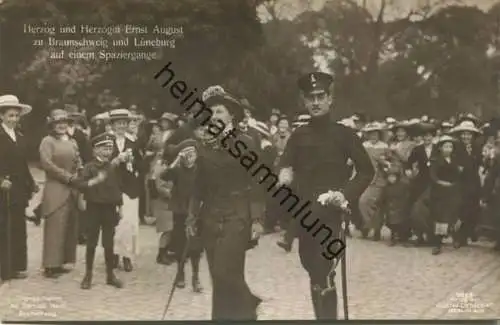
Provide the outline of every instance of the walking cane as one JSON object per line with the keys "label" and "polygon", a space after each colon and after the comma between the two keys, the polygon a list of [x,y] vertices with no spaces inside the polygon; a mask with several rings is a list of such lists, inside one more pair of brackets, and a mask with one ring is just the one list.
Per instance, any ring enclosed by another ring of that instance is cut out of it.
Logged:
{"label": "walking cane", "polygon": [[7,276],[7,281],[11,281],[10,276],[12,271],[11,254],[12,256],[11,247],[11,217],[10,208],[11,204],[10,199],[10,190],[7,190],[6,193],[6,248],[6,255],[7,253],[6,259],[7,265],[3,266],[6,270],[8,277]]}
{"label": "walking cane", "polygon": [[[172,301],[174,293],[175,293],[176,287],[177,278],[179,274],[179,268],[178,268],[172,284],[171,288],[166,305],[165,306],[162,318],[162,320],[165,320],[165,317]],[[183,252],[182,253],[181,258],[178,265],[182,265],[184,264],[188,254],[190,246],[190,237],[188,234],[187,239],[187,241]]]}
{"label": "walking cane", "polygon": [[345,234],[347,230],[348,225],[346,216],[346,212],[344,215],[344,221],[343,226],[340,233],[341,240],[345,245],[344,251],[342,256],[341,259],[341,267],[342,289],[343,303],[344,319],[347,320],[349,319],[348,312],[348,306],[347,283],[347,278],[346,255],[346,251],[347,247],[346,242],[346,238]]}

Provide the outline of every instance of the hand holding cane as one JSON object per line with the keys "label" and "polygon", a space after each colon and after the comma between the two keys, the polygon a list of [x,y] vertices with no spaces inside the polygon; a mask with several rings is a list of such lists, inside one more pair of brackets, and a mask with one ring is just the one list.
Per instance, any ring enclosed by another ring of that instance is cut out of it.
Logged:
{"label": "hand holding cane", "polygon": [[8,188],[5,189],[6,203],[6,256],[7,265],[5,267],[7,270],[8,275],[9,273],[8,280],[9,282],[10,280],[10,273],[12,272],[11,249],[12,251],[11,244],[11,216],[10,209],[11,205],[10,196],[10,187],[11,185],[10,180],[8,175],[3,182],[7,181],[9,184]]}
{"label": "hand holding cane", "polygon": [[[184,264],[189,252],[190,246],[191,238],[195,231],[194,227],[188,226],[186,228],[186,238],[187,236],[186,244],[182,253],[181,257],[179,261],[179,265],[183,265]],[[177,279],[179,273],[179,269],[178,269],[174,278],[165,307],[163,312],[162,319],[160,320],[164,320],[174,296],[175,291],[177,287],[176,285]]]}

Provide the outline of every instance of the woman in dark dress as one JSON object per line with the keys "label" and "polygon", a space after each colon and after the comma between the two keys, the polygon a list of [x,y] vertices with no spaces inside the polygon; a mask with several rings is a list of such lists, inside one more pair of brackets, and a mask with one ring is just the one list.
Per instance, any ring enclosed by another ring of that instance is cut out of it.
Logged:
{"label": "woman in dark dress", "polygon": [[476,228],[481,215],[480,204],[481,183],[479,171],[482,161],[482,149],[475,141],[480,132],[472,120],[465,120],[449,132],[460,139],[456,146],[456,156],[464,169],[461,177],[462,197],[460,211],[461,226],[457,234],[457,240],[454,244],[457,248],[468,244],[469,238],[473,242],[477,241]]}
{"label": "woman in dark dress", "polygon": [[460,209],[461,195],[460,179],[463,168],[459,165],[457,160],[453,154],[456,141],[452,137],[444,135],[440,138],[437,145],[439,152],[431,164],[430,168],[431,186],[430,194],[431,204],[430,202],[431,217],[434,223],[434,247],[431,254],[435,255],[440,254],[442,246],[442,239],[450,234],[449,228],[455,226]]}
{"label": "woman in dark dress", "polygon": [[245,280],[245,256],[253,234],[260,234],[262,230],[261,219],[263,210],[261,205],[254,204],[258,197],[251,176],[240,160],[242,142],[249,149],[256,148],[251,138],[233,129],[243,117],[243,110],[238,100],[223,91],[214,91],[208,96],[212,88],[209,88],[204,94],[204,102],[211,111],[211,120],[206,131],[212,136],[212,142],[200,147],[195,178],[194,192],[187,223],[189,233],[193,232],[192,225],[199,219],[203,245],[206,252],[213,287],[212,296],[212,320],[257,320],[257,308],[261,300],[251,292]]}
{"label": "woman in dark dress", "polygon": [[0,204],[0,277],[2,281],[25,278],[27,267],[27,233],[25,217],[25,209],[37,187],[29,170],[27,160],[28,151],[25,139],[17,129],[20,119],[31,111],[31,106],[19,103],[18,98],[12,95],[0,96],[0,158]]}

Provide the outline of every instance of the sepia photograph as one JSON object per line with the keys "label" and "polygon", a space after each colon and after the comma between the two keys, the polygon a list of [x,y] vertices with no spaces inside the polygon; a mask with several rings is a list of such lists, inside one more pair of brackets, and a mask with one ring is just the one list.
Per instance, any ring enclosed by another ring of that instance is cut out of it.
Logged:
{"label": "sepia photograph", "polygon": [[500,320],[500,0],[0,0],[0,322],[146,321],[423,320]]}

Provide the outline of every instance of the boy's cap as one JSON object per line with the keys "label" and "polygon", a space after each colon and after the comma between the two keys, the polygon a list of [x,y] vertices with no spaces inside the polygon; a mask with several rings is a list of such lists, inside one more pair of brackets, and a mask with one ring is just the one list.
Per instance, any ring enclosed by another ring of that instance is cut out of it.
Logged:
{"label": "boy's cap", "polygon": [[168,151],[174,156],[176,156],[183,150],[190,147],[195,148],[196,148],[197,144],[197,141],[193,139],[187,139],[183,141],[176,145],[169,145],[168,147]]}
{"label": "boy's cap", "polygon": [[93,147],[110,146],[114,145],[115,137],[113,134],[107,132],[98,135],[92,138],[91,141]]}

